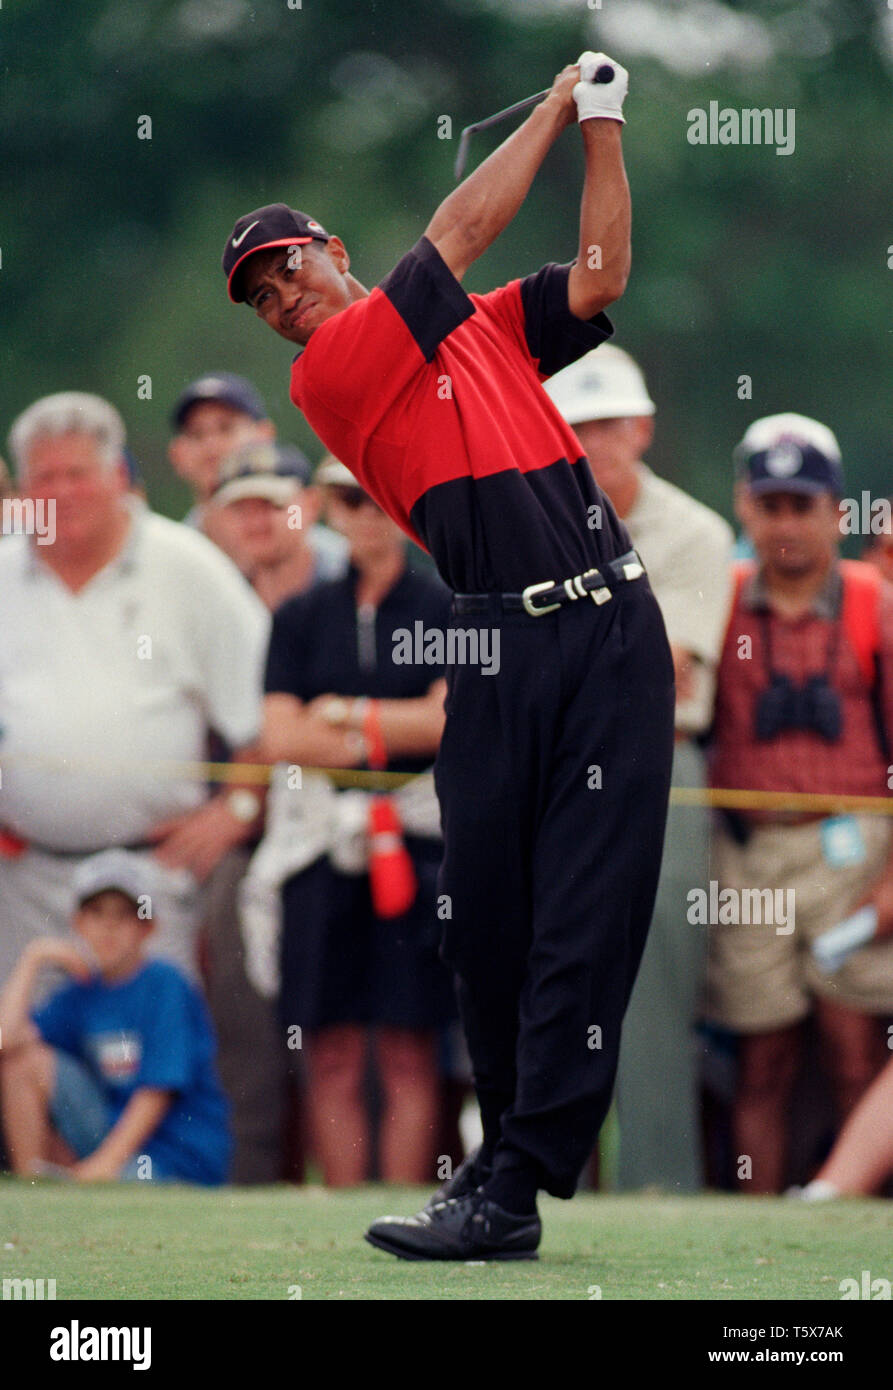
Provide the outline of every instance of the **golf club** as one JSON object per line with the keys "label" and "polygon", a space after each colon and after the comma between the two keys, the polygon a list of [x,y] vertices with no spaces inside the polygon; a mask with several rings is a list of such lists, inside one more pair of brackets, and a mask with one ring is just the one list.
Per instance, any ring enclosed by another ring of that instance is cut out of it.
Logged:
{"label": "golf club", "polygon": [[[461,180],[464,171],[471,137],[475,132],[486,129],[534,106],[548,95],[551,88],[547,88],[500,111],[491,116],[464,128],[461,133],[454,169],[456,181]],[[609,64],[602,64],[596,71],[593,82],[603,84],[611,82],[615,74],[614,68]]]}

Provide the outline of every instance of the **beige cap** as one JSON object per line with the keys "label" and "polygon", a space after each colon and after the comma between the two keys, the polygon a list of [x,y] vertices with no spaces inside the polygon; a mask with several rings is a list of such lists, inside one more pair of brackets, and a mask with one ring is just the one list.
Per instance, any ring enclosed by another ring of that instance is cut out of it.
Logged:
{"label": "beige cap", "polygon": [[300,449],[273,441],[258,441],[245,446],[223,460],[213,495],[213,504],[223,506],[247,498],[262,498],[280,508],[285,508],[299,496],[302,486],[308,482],[311,474],[310,462]]}
{"label": "beige cap", "polygon": [[324,485],[347,486],[361,488],[361,485],[355,477],[345,465],[332,454],[326,454],[318,466],[313,479],[313,483]]}

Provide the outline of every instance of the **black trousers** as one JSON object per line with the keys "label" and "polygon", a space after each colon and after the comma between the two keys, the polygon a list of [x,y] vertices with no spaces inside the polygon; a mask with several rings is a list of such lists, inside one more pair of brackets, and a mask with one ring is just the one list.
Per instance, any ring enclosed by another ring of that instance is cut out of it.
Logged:
{"label": "black trousers", "polygon": [[667,810],[673,749],[674,675],[663,619],[646,578],[618,585],[611,600],[599,607],[586,597],[539,618],[521,614],[453,618],[454,628],[489,627],[499,632],[499,673],[472,664],[448,667],[447,722],[435,770],[446,844],[437,891],[448,898],[441,954],[454,973],[488,1148],[494,1151],[496,1169],[533,1163],[541,1187],[558,1197],[571,1197],[610,1104],[618,1059],[621,1025],[646,939],[657,887]]}

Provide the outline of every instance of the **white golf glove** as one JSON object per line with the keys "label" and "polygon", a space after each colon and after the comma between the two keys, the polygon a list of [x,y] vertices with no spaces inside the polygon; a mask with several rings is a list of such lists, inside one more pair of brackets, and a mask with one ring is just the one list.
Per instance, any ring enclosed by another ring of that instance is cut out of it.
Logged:
{"label": "white golf glove", "polygon": [[[581,71],[581,81],[574,86],[573,94],[577,107],[579,122],[595,118],[612,119],[625,123],[621,108],[628,89],[629,74],[627,70],[605,54],[585,51],[578,60]],[[599,83],[594,81],[596,71],[605,65],[609,65],[615,71],[611,82]]]}

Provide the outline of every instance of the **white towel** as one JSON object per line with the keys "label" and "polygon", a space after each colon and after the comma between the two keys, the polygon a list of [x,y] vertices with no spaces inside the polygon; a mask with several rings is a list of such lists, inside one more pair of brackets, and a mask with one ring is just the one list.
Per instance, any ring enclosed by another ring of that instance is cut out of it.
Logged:
{"label": "white towel", "polygon": [[[369,803],[373,794],[359,789],[337,790],[326,775],[303,774],[301,787],[289,787],[289,769],[282,764],[273,770],[267,806],[265,833],[238,888],[237,900],[248,978],[261,995],[274,998],[280,989],[279,946],[282,927],[281,889],[285,882],[326,853],[337,871],[354,876],[367,872]],[[392,794],[405,834],[436,839],[441,835],[440,811],[434,787],[433,773],[427,772],[407,782]]]}

